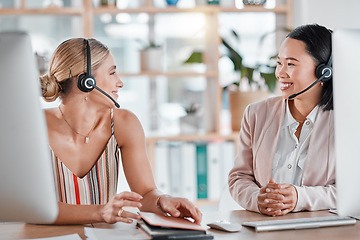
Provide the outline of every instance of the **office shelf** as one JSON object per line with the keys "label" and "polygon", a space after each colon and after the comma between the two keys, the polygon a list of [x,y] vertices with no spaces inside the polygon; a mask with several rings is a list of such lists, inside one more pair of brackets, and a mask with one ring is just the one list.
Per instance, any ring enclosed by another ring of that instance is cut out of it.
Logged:
{"label": "office shelf", "polygon": [[[206,134],[177,135],[147,135],[146,141],[148,148],[148,154],[150,162],[154,167],[155,158],[154,151],[158,142],[165,141],[201,142],[202,141],[209,142],[217,140],[228,141],[233,141],[237,146],[238,140],[238,133],[233,133],[226,135],[220,134],[220,118],[222,95],[222,88],[219,83],[219,76],[218,61],[220,57],[218,46],[222,43],[218,30],[219,14],[226,13],[236,13],[240,14],[249,12],[264,13],[272,13],[285,16],[285,21],[283,25],[289,28],[292,28],[292,0],[276,0],[281,3],[272,8],[266,8],[262,6],[246,6],[240,9],[235,7],[235,3],[230,7],[223,7],[214,5],[204,6],[197,6],[193,8],[183,8],[171,7],[159,8],[154,6],[151,0],[147,0],[144,6],[133,9],[121,9],[114,7],[94,7],[91,0],[82,0],[82,7],[65,7],[61,8],[57,7],[42,8],[40,9],[26,8],[26,0],[21,0],[20,8],[0,8],[0,16],[24,16],[28,15],[79,16],[83,21],[82,27],[83,31],[81,35],[88,38],[93,37],[94,17],[104,14],[110,14],[115,15],[121,13],[135,14],[146,13],[150,15],[164,14],[201,13],[205,14],[207,19],[207,24],[212,24],[206,30],[206,42],[204,58],[203,60],[207,70],[203,72],[191,72],[187,71],[181,72],[156,72],[146,71],[135,73],[118,73],[120,77],[134,77],[145,76],[151,78],[155,78],[159,76],[163,76],[170,79],[175,78],[199,77],[206,78],[208,83],[208,87],[212,88],[213,94],[207,98],[211,103],[212,112],[205,117],[212,118],[214,125]],[[213,203],[212,201],[200,200],[199,204]],[[153,27],[149,22],[149,28]]]}

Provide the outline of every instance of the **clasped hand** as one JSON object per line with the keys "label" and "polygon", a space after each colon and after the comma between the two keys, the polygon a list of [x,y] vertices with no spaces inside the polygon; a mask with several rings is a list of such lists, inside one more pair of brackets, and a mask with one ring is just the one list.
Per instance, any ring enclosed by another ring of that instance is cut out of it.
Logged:
{"label": "clasped hand", "polygon": [[269,183],[267,185],[260,189],[258,197],[258,207],[260,212],[267,215],[274,216],[281,216],[293,211],[297,203],[298,198],[296,189],[293,185],[287,184],[277,184],[274,179],[270,179]]}

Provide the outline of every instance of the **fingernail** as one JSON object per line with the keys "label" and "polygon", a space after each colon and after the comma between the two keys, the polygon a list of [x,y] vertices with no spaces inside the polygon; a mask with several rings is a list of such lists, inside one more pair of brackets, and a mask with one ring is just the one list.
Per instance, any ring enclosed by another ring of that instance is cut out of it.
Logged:
{"label": "fingernail", "polygon": [[267,199],[264,200],[265,203],[269,203],[269,200]]}
{"label": "fingernail", "polygon": [[126,221],[129,223],[132,223],[134,221],[130,219]]}
{"label": "fingernail", "polygon": [[267,192],[269,193],[271,190],[267,188],[266,191]]}
{"label": "fingernail", "polygon": [[271,210],[271,208],[266,208],[268,209],[266,210],[270,212]]}

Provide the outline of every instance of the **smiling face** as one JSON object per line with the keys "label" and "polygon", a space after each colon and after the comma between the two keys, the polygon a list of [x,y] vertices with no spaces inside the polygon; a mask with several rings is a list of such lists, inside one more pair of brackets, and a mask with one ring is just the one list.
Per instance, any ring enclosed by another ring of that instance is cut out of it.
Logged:
{"label": "smiling face", "polygon": [[[96,85],[101,89],[107,93],[113,98],[117,101],[118,95],[118,90],[123,87],[123,83],[116,72],[116,67],[113,56],[109,53],[108,55],[100,65],[98,69],[96,71],[94,75],[94,76],[96,80]],[[91,92],[97,95],[93,97],[104,103],[105,101],[108,105],[113,106],[113,103],[106,97],[101,93],[95,90]]]}
{"label": "smiling face", "polygon": [[[303,90],[317,80],[315,73],[316,66],[315,62],[313,58],[306,50],[306,45],[304,42],[290,38],[286,38],[282,44],[280,48],[279,53],[277,59],[277,65],[276,69],[275,74],[280,83],[280,88],[283,99],[287,99],[291,95],[299,92]],[[295,99],[313,99],[319,101],[321,97],[322,88],[319,82],[313,87],[304,93],[296,97]]]}

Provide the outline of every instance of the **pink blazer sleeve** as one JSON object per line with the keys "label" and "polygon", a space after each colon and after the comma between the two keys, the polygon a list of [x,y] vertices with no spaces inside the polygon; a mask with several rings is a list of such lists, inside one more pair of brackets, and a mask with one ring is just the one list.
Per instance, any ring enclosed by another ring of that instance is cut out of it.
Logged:
{"label": "pink blazer sleeve", "polygon": [[257,198],[259,190],[260,189],[256,182],[254,175],[253,168],[252,141],[251,142],[252,136],[251,127],[249,121],[249,111],[250,107],[248,106],[245,111],[241,126],[240,135],[240,139],[238,148],[238,152],[235,160],[233,169],[230,171],[228,180],[229,188],[231,194],[236,202],[237,202],[243,207],[248,210],[259,212],[257,204]]}
{"label": "pink blazer sleeve", "polygon": [[298,192],[298,201],[296,206],[293,212],[308,210],[306,211],[312,211],[330,209],[336,208],[336,188],[335,183],[328,186],[295,186]]}

